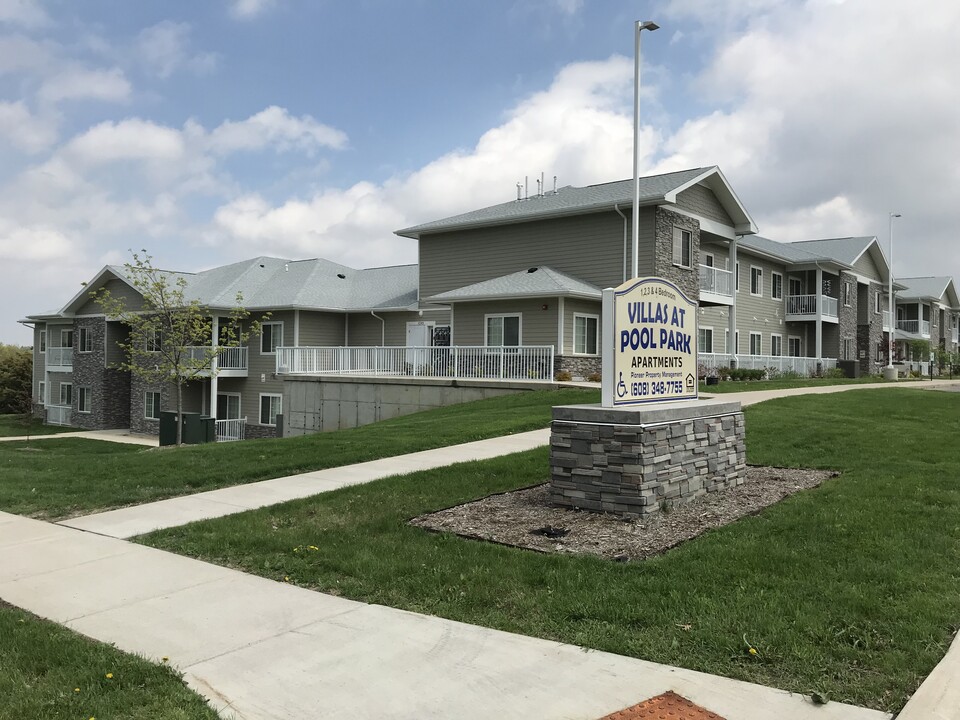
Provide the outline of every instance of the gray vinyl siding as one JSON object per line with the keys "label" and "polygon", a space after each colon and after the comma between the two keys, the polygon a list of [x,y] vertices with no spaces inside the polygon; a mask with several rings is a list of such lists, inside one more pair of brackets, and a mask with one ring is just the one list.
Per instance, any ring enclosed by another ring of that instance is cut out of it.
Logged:
{"label": "gray vinyl siding", "polygon": [[[135,310],[141,307],[142,303],[142,299],[140,295],[126,283],[117,279],[112,279],[103,284],[113,297],[124,299],[126,310]],[[77,315],[82,315],[103,314],[103,308],[91,297],[76,312]]]}
{"label": "gray vinyl siding", "polygon": [[729,215],[717,199],[712,190],[700,185],[695,185],[683,191],[677,195],[677,207],[700,216],[731,226],[735,225]]}
{"label": "gray vinyl siding", "polygon": [[384,325],[369,313],[353,313],[349,315],[348,333],[350,346],[378,346],[399,347],[406,346],[406,333],[407,323],[424,322],[431,322],[437,325],[448,325],[450,314],[447,310],[440,312],[426,312],[421,316],[416,312],[389,312],[377,313],[378,317],[383,319]]}
{"label": "gray vinyl siding", "polygon": [[704,257],[705,253],[714,255],[714,267],[725,270],[730,270],[729,263],[729,245],[725,243],[723,244],[710,244],[701,242],[703,235],[701,235],[700,255],[699,264],[704,265],[706,264]]}
{"label": "gray vinyl siding", "polygon": [[302,347],[321,347],[340,346],[344,345],[346,317],[344,313],[317,312],[299,311],[299,332],[298,345]]}
{"label": "gray vinyl siding", "polygon": [[[64,322],[56,324],[47,323],[47,348],[54,347],[62,347],[61,340],[61,330],[73,330],[73,322]],[[75,343],[77,339],[75,336]]]}
{"label": "gray vinyl siding", "polygon": [[129,328],[121,323],[115,322],[108,322],[106,325],[106,347],[105,358],[106,368],[116,367],[127,359],[124,351],[118,346],[118,342],[126,342],[129,338]]}
{"label": "gray vinyl siding", "polygon": [[853,264],[854,271],[859,274],[875,280],[880,281],[881,277],[879,270],[873,260],[868,250]]}
{"label": "gray vinyl siding", "polygon": [[46,327],[44,323],[37,323],[34,330],[33,353],[33,380],[31,394],[35,403],[42,404],[43,400],[38,394],[39,383],[45,381],[45,353],[40,353],[40,334]]}
{"label": "gray vinyl siding", "polygon": [[[750,351],[749,332],[760,332],[763,336],[762,344],[764,349],[761,354],[769,354],[771,333],[783,334],[785,311],[785,301],[772,299],[772,272],[779,272],[783,277],[783,293],[786,297],[787,275],[783,265],[762,259],[740,252],[738,258],[740,269],[739,290],[737,294],[737,326],[740,332],[740,353],[746,353]],[[750,295],[751,266],[760,267],[763,273],[762,282],[762,296],[758,297]]]}
{"label": "gray vinyl siding", "polygon": [[[569,298],[565,298],[564,303],[563,334],[563,354],[574,354],[574,318],[575,314],[595,315],[599,318],[598,327],[602,326],[602,302]],[[602,346],[603,338],[601,329],[598,348]]]}
{"label": "gray vinyl siding", "polygon": [[[707,306],[702,308],[697,317],[697,324],[698,330],[702,327],[709,327],[713,329],[713,353],[721,354],[728,352],[725,343],[724,332],[729,326],[729,308],[717,306]],[[700,349],[703,353],[707,351]]]}
{"label": "gray vinyl siding", "polygon": [[[522,345],[551,345],[556,346],[558,326],[558,307],[556,298],[510,300],[456,304],[455,310],[455,324],[453,330],[453,345],[485,345],[485,315],[520,314],[520,341]],[[547,310],[542,309],[543,304],[547,304]]]}
{"label": "gray vinyl siding", "polygon": [[[534,266],[547,266],[602,288],[619,286],[623,281],[625,224],[628,237],[630,233],[630,212],[625,210],[626,222],[614,210],[599,213],[460,231],[424,235],[420,240],[420,298],[424,299],[439,293],[512,273]],[[654,262],[655,208],[642,208],[640,218],[639,264],[641,275],[652,273]],[[628,267],[630,253],[628,241]]]}

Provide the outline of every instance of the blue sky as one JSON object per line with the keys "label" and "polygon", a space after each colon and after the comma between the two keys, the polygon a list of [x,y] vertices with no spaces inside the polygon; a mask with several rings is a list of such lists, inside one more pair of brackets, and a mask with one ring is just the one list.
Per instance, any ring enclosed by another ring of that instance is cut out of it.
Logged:
{"label": "blue sky", "polygon": [[644,35],[643,166],[648,173],[718,164],[768,238],[793,240],[861,233],[887,239],[887,212],[897,210],[898,275],[960,274],[957,152],[960,148],[959,5],[935,2],[912,14],[890,0],[681,0],[640,4],[601,0],[494,0],[477,4],[433,0],[336,2],[320,0],[0,0],[0,342],[30,342],[17,318],[61,307],[103,264],[124,262],[130,249],[147,248],[162,266],[194,271],[259,254],[296,258],[321,256],[357,267],[416,261],[415,244],[392,234],[398,228],[510,199],[523,176],[558,175],[561,184],[581,185],[630,177],[632,145],[633,20],[655,19],[662,30]]}

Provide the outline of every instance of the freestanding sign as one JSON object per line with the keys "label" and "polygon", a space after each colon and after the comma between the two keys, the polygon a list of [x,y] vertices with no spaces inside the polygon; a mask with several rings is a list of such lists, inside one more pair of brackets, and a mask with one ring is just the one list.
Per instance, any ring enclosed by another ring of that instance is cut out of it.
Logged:
{"label": "freestanding sign", "polygon": [[633,279],[616,288],[603,290],[602,406],[608,407],[698,398],[697,355],[697,303],[692,301],[670,281],[655,277]]}

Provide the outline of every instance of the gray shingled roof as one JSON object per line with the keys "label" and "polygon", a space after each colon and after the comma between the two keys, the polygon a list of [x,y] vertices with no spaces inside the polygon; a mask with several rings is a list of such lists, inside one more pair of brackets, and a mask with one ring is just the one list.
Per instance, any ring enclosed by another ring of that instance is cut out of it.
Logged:
{"label": "gray shingled roof", "polygon": [[[167,272],[173,283],[179,278],[186,279],[185,296],[211,308],[233,308],[238,294],[242,294],[242,306],[252,310],[283,308],[344,311],[416,308],[418,292],[418,265],[408,265],[357,270],[325,259],[290,260],[268,257],[260,257],[195,273]],[[68,313],[72,307],[86,301],[87,292],[83,291],[67,304],[60,313]],[[104,269],[122,279],[128,277],[123,266],[109,266]]]}
{"label": "gray shingled roof", "polygon": [[[634,194],[634,179],[620,181],[582,187],[564,186],[555,193],[549,192],[520,201],[515,200],[399,230],[396,234],[417,239],[421,233],[506,223],[599,210],[617,205],[632,206]],[[706,167],[640,178],[640,204],[652,204],[663,202],[668,194],[716,168]]]}
{"label": "gray shingled roof", "polygon": [[875,236],[858,236],[854,237],[833,238],[792,242],[791,245],[800,246],[806,251],[824,258],[832,259],[851,266],[875,240]]}
{"label": "gray shingled roof", "polygon": [[429,302],[442,303],[483,300],[498,298],[537,297],[577,297],[601,300],[601,289],[595,286],[550,268],[541,266],[520,271],[507,275],[473,284],[426,298]]}
{"label": "gray shingled roof", "polygon": [[[939,301],[953,281],[952,277],[941,276],[937,277],[898,278],[898,282],[906,288],[897,294],[898,300],[911,299],[933,299]],[[956,300],[948,298],[948,302]]]}
{"label": "gray shingled roof", "polygon": [[833,258],[829,258],[823,255],[810,252],[803,248],[800,243],[782,243],[757,235],[741,237],[738,241],[738,247],[756,251],[778,259],[786,263],[808,263],[828,261],[837,262]]}

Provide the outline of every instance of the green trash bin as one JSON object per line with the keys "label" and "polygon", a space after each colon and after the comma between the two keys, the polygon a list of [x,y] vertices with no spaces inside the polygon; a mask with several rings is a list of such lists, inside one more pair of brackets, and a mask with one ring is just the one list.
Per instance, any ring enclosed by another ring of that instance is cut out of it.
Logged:
{"label": "green trash bin", "polygon": [[216,430],[215,419],[211,416],[204,415],[200,417],[202,442],[207,443],[212,443],[216,441]]}
{"label": "green trash bin", "polygon": [[159,422],[159,446],[168,446],[176,444],[177,421],[177,411],[161,411]]}

